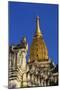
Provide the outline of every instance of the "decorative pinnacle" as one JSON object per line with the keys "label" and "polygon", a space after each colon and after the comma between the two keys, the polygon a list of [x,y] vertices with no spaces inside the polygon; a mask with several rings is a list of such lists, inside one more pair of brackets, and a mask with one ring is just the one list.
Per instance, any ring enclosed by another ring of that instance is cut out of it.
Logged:
{"label": "decorative pinnacle", "polygon": [[36,35],[38,36],[42,36],[40,29],[40,20],[39,16],[37,16],[36,21]]}

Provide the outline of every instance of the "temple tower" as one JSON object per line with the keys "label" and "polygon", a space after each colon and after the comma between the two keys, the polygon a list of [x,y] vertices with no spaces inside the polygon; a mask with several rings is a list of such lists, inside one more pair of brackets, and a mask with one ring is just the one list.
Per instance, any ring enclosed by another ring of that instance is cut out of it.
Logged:
{"label": "temple tower", "polygon": [[26,41],[26,37],[25,37],[21,40],[20,44],[17,45],[13,47],[13,46],[9,49],[10,53],[9,54],[9,88],[13,88],[26,87],[27,86],[27,82],[25,81],[27,81],[26,76],[26,57],[28,49],[28,45]]}
{"label": "temple tower", "polygon": [[48,52],[45,42],[44,42],[42,34],[40,28],[39,16],[37,16],[36,21],[36,31],[34,36],[33,39],[30,50],[30,59],[31,61],[35,60],[40,61],[44,61],[48,60]]}

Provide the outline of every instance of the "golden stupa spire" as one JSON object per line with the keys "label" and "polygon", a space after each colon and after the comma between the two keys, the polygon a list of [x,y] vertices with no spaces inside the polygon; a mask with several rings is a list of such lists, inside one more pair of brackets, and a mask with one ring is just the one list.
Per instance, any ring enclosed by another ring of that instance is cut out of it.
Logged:
{"label": "golden stupa spire", "polygon": [[41,39],[42,35],[40,28],[40,26],[39,22],[40,24],[39,20],[39,16],[37,16],[36,21],[36,31],[31,45],[30,50],[30,60],[33,61],[33,60],[44,61],[48,60],[48,51],[43,38],[42,37]]}
{"label": "golden stupa spire", "polygon": [[36,31],[35,35],[38,36],[42,36],[40,28],[40,20],[39,16],[37,16],[36,21]]}

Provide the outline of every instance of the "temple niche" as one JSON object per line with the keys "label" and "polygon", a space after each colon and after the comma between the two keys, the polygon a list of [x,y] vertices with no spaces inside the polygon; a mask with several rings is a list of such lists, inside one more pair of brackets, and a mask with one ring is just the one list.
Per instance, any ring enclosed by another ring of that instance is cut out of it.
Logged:
{"label": "temple niche", "polygon": [[13,88],[28,87],[43,86],[53,86],[58,85],[58,65],[55,65],[54,62],[53,63],[48,55],[48,50],[44,41],[43,36],[40,29],[40,23],[39,19],[40,20],[39,16],[37,16],[36,21],[36,29],[35,33],[33,37],[32,43],[30,47],[30,54],[28,62],[26,62],[26,58],[28,51],[28,44],[25,36],[21,41],[20,44],[16,45],[13,45],[9,47],[9,60],[8,65],[9,63],[9,67],[8,70],[9,68],[8,74],[9,72],[8,77],[9,81],[8,84],[9,88]]}

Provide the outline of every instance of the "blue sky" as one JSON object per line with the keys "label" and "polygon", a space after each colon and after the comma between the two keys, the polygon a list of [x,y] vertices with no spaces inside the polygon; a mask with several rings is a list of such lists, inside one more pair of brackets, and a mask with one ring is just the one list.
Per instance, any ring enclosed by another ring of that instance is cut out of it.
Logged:
{"label": "blue sky", "polygon": [[23,36],[26,36],[29,47],[29,49],[32,42],[35,30],[36,30],[36,16],[39,16],[40,18],[40,25],[41,31],[43,35],[44,40],[48,49],[48,53],[50,58],[53,59],[54,63],[56,63],[57,65],[58,61],[58,5],[48,4],[29,3],[17,2],[9,2],[8,6],[9,8],[9,45],[20,43],[20,39],[21,40]]}

